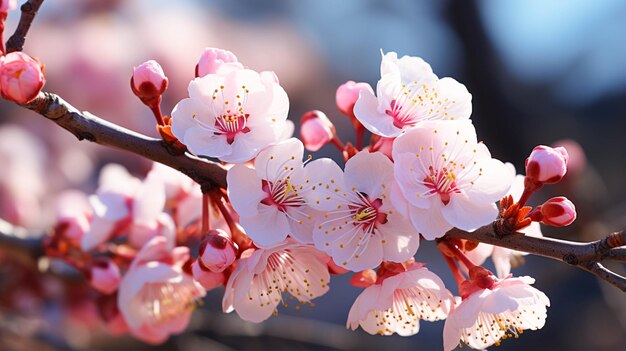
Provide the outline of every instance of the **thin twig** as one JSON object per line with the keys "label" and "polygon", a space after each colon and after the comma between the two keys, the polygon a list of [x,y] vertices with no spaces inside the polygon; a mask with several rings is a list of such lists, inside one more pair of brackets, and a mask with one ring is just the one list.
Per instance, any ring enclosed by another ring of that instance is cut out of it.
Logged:
{"label": "thin twig", "polygon": [[21,16],[17,27],[13,35],[9,39],[6,44],[7,53],[18,51],[22,51],[25,41],[28,32],[34,19],[35,19],[37,13],[44,0],[29,0],[21,6]]}
{"label": "thin twig", "polygon": [[72,133],[80,140],[86,140],[100,144],[125,150],[166,165],[178,170],[187,175],[201,185],[204,192],[217,188],[226,188],[226,170],[219,164],[188,154],[181,154],[172,149],[167,143],[162,140],[149,137],[114,124],[100,118],[88,112],[81,112],[55,94],[41,93],[36,99],[23,106],[42,115]]}
{"label": "thin twig", "polygon": [[40,236],[34,235],[23,228],[15,226],[8,222],[0,218],[0,248],[5,255],[9,255],[13,258],[25,263],[30,264],[35,263],[37,258],[41,257],[44,253],[43,243],[41,234]]}
{"label": "thin twig", "polygon": [[457,238],[472,240],[550,258],[561,261],[587,271],[605,280],[626,292],[626,278],[608,270],[598,263],[606,261],[626,262],[626,235],[623,231],[612,233],[603,239],[587,243],[574,242],[544,237],[532,237],[517,233],[506,235],[498,235],[494,229],[494,225],[490,224],[482,227],[472,232],[468,232],[455,228],[446,233],[446,237]]}

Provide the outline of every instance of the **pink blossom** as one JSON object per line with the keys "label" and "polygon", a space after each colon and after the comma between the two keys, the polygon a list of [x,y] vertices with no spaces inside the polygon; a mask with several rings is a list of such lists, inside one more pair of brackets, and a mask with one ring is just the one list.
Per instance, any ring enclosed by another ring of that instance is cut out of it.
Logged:
{"label": "pink blossom", "polygon": [[168,81],[161,66],[155,60],[149,60],[134,68],[131,80],[131,85],[135,94],[142,99],[158,98],[167,89]]}
{"label": "pink blossom", "polygon": [[307,243],[312,243],[311,234],[313,230],[314,220],[320,214],[306,204],[304,197],[307,190],[306,178],[303,160],[304,148],[302,143],[298,139],[292,138],[267,148],[258,155],[254,162],[255,170],[243,165],[236,165],[228,171],[227,178],[229,195],[233,207],[240,217],[240,222],[250,237],[258,245],[265,247],[274,245],[286,239],[287,235],[291,235],[300,242]]}
{"label": "pink blossom", "polygon": [[189,250],[185,247],[173,248],[164,237],[156,237],[146,244],[136,256],[120,284],[118,294],[118,306],[129,328],[132,335],[148,343],[157,344],[164,342],[170,335],[179,333],[186,329],[197,300],[205,295],[205,290],[189,275],[183,271],[182,267],[189,258]]}
{"label": "pink blossom", "polygon": [[236,249],[228,234],[220,229],[215,229],[206,234],[206,237],[200,245],[198,263],[203,268],[205,268],[213,272],[222,272],[234,262],[237,254]]}
{"label": "pink blossom", "polygon": [[414,226],[425,238],[431,240],[442,236],[453,227],[471,231],[494,220],[499,213],[495,204],[507,191],[514,179],[514,172],[502,162],[493,158],[484,144],[478,143],[474,127],[468,119],[463,121],[424,121],[420,126],[407,131],[395,140],[393,152],[395,177],[402,192],[394,193],[394,202],[407,202],[409,215]]}
{"label": "pink blossom", "polygon": [[313,239],[317,248],[326,252],[342,267],[355,271],[374,268],[384,260],[396,262],[403,262],[415,254],[419,245],[419,236],[408,220],[392,203],[390,199],[391,190],[394,186],[393,165],[387,157],[380,153],[373,153],[362,151],[347,161],[344,174],[336,163],[327,158],[313,161],[307,165],[307,183],[311,188],[311,192],[306,195],[308,203],[314,208],[324,212],[324,216],[317,221],[313,233]]}
{"label": "pink blossom", "polygon": [[492,345],[497,344],[503,339],[519,335],[525,330],[529,329],[533,330],[540,329],[544,326],[547,313],[546,307],[550,305],[550,301],[545,294],[530,285],[534,283],[534,279],[527,277],[508,277],[496,282],[491,288],[477,289],[460,302],[456,306],[448,316],[444,328],[444,350],[449,351],[454,349],[462,342],[475,349],[484,349]]}
{"label": "pink blossom", "polygon": [[62,226],[63,230],[63,237],[69,240],[74,244],[79,245],[83,236],[90,228],[90,220],[92,216],[91,209],[86,195],[79,191],[74,191],[70,190],[62,193],[57,197],[56,205],[57,219],[57,227]]}
{"label": "pink blossom", "polygon": [[326,264],[327,256],[310,246],[297,243],[290,239],[269,249],[251,249],[245,252],[237,263],[237,267],[233,272],[228,280],[223,301],[223,311],[228,312],[235,310],[242,319],[257,323],[267,319],[275,312],[278,304],[283,301],[282,292],[288,292],[300,302],[305,303],[326,293],[329,289],[330,276]]}
{"label": "pink blossom", "polygon": [[95,261],[87,272],[87,279],[92,287],[103,294],[111,294],[117,290],[121,279],[121,274],[119,268],[116,263],[109,259],[103,258],[105,259],[99,259]]}
{"label": "pink blossom", "polygon": [[12,52],[0,58],[0,92],[3,98],[22,104],[30,102],[39,94],[45,83],[45,79],[41,64],[23,52]]}
{"label": "pink blossom", "polygon": [[207,75],[216,73],[222,64],[228,64],[236,68],[242,69],[244,68],[242,64],[238,62],[237,58],[231,51],[215,48],[206,48],[200,58],[196,67],[196,77],[203,77]]}
{"label": "pink blossom", "polygon": [[17,5],[17,0],[0,0],[0,12],[7,12],[15,9]]}
{"label": "pink blossom", "polygon": [[561,180],[566,173],[567,169],[568,154],[565,148],[562,147],[552,148],[548,146],[541,145],[536,147],[535,147],[526,161],[526,177],[530,180],[536,183],[544,183],[546,184],[555,183]]}
{"label": "pink blossom", "polygon": [[372,87],[368,83],[360,82],[348,81],[337,88],[335,99],[336,97],[336,104],[341,113],[347,116],[354,118],[354,114],[353,109],[359,97],[360,92],[364,91],[368,92],[373,95],[374,93]]}
{"label": "pink blossom", "polygon": [[207,291],[209,291],[219,286],[224,285],[226,281],[224,272],[214,272],[209,270],[204,267],[196,260],[191,265],[192,274],[195,280]]}
{"label": "pink blossom", "polygon": [[261,74],[248,69],[220,69],[217,73],[194,79],[189,86],[190,98],[184,99],[177,104],[172,113],[172,133],[192,152],[197,155],[220,158],[222,161],[242,163],[252,159],[264,148],[279,141],[287,127],[286,121],[289,105],[288,96],[280,85],[268,74]]}
{"label": "pink blossom", "polygon": [[349,312],[347,326],[353,330],[360,326],[370,334],[392,335],[394,333],[404,336],[415,335],[419,330],[419,320],[435,321],[445,319],[454,301],[452,294],[448,291],[440,278],[420,264],[414,264],[408,271],[386,278],[379,282],[366,288],[357,298]]}
{"label": "pink blossom", "polygon": [[116,164],[109,164],[104,167],[100,173],[99,186],[97,192],[89,197],[89,201],[93,215],[89,230],[83,236],[81,240],[81,249],[84,251],[90,251],[106,241],[126,227],[131,219],[131,212],[132,197],[137,188],[141,183],[141,181],[129,174],[125,168]]}
{"label": "pink blossom", "polygon": [[367,90],[362,90],[354,107],[354,113],[357,119],[370,131],[375,134],[386,137],[396,137],[404,130],[415,126],[422,121],[431,120],[458,120],[469,119],[471,112],[471,95],[464,86],[451,78],[439,79],[432,71],[431,67],[423,59],[416,57],[404,56],[399,59],[394,51],[383,55],[381,66],[381,77],[377,85],[377,95]]}
{"label": "pink blossom", "polygon": [[316,110],[307,112],[302,116],[301,121],[300,137],[306,149],[312,151],[317,151],[332,140],[335,135],[335,128],[333,124],[323,112]]}
{"label": "pink blossom", "polygon": [[[571,225],[570,224],[575,220],[577,216],[576,210],[574,204],[569,200],[563,196],[555,197],[548,200],[543,204],[537,208],[541,215],[536,219],[547,225],[558,227]],[[535,215],[530,217],[535,221]]]}

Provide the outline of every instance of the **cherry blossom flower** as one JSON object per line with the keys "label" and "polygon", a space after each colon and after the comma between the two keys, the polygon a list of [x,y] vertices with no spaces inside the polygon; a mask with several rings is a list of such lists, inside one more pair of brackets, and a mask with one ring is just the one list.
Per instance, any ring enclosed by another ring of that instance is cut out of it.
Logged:
{"label": "cherry blossom flower", "polygon": [[194,79],[189,85],[189,98],[181,100],[172,111],[172,132],[192,153],[203,156],[215,157],[227,162],[246,162],[253,158],[264,148],[278,141],[284,132],[289,104],[287,95],[277,81],[275,75],[265,72],[261,74],[249,69],[238,69],[223,64],[217,73]]}
{"label": "cherry blossom flower", "polygon": [[329,289],[330,277],[326,263],[328,257],[311,246],[301,244],[289,239],[284,242],[269,249],[250,249],[243,253],[229,279],[226,286],[226,290],[223,301],[223,310],[228,313],[235,310],[242,319],[257,323],[267,319],[275,312],[278,304],[283,301],[282,292],[288,292],[300,302],[305,303],[326,293]]}
{"label": "cherry blossom flower", "polygon": [[56,203],[57,221],[57,228],[62,228],[63,232],[63,237],[67,239],[74,244],[79,245],[83,236],[90,229],[90,220],[92,216],[91,209],[86,195],[79,191],[73,190],[69,190],[59,194]]}
{"label": "cherry blossom flower", "polygon": [[[490,255],[496,269],[497,278],[505,278],[510,274],[512,266],[517,264],[520,260],[519,256],[525,256],[527,253],[498,246],[495,246],[483,243],[479,243],[475,249],[466,253],[466,255],[475,265],[481,265]],[[524,175],[516,175],[512,185],[507,195],[511,195],[516,200],[520,198],[524,189]],[[543,236],[539,222],[533,222],[527,227],[518,231],[528,236],[539,237]],[[508,163],[506,164],[514,174],[515,171],[512,165]]]}
{"label": "cherry blossom flower", "polygon": [[396,333],[402,336],[415,335],[419,330],[419,320],[436,321],[446,318],[454,302],[453,296],[445,287],[441,279],[435,274],[424,268],[422,264],[414,263],[409,270],[387,278],[365,289],[357,298],[349,312],[347,326],[354,331],[360,325],[365,331],[371,334],[391,335]]}
{"label": "cherry blossom flower", "polygon": [[314,220],[319,214],[307,205],[303,196],[307,190],[303,159],[304,149],[302,141],[292,138],[263,150],[254,160],[255,170],[243,165],[236,165],[228,171],[227,177],[229,197],[234,208],[240,217],[240,222],[250,237],[258,244],[264,247],[274,245],[284,240],[289,234],[299,241],[305,243],[312,243],[311,234],[313,230]]}
{"label": "cherry blossom flower", "polygon": [[370,131],[375,134],[386,137],[396,137],[404,130],[413,127],[422,121],[431,120],[458,120],[469,119],[471,112],[471,95],[464,86],[453,79],[448,77],[440,79],[433,73],[430,65],[420,58],[416,57],[404,56],[399,59],[394,51],[383,55],[381,66],[381,77],[377,85],[377,96],[367,90],[362,90],[354,107],[354,113],[358,120]]}
{"label": "cherry blossom flower", "polygon": [[139,179],[130,175],[124,167],[116,164],[109,164],[104,167],[101,172],[99,182],[99,187],[96,194],[89,196],[89,202],[92,208],[93,218],[89,229],[81,239],[81,249],[88,252],[106,241],[125,227],[130,219],[131,202],[132,197],[137,188],[142,183]]}
{"label": "cherry blossom flower", "polygon": [[546,307],[550,305],[548,297],[542,292],[530,285],[534,283],[534,279],[529,277],[508,277],[496,282],[491,288],[477,289],[459,303],[449,314],[444,327],[444,350],[448,351],[454,349],[462,342],[475,349],[484,349],[494,344],[498,345],[500,340],[521,334],[525,330],[535,330],[544,327],[547,311]]}
{"label": "cherry blossom flower", "polygon": [[390,160],[381,153],[371,153],[363,150],[346,162],[344,174],[336,163],[328,159],[315,160],[307,165],[307,179],[312,190],[307,196],[307,201],[312,207],[325,212],[324,217],[318,220],[313,231],[313,239],[317,247],[330,255],[336,263],[347,269],[359,271],[376,267],[384,260],[396,262],[405,261],[415,254],[419,245],[419,236],[408,220],[392,204],[390,197],[391,190],[394,185],[393,166]]}
{"label": "cherry blossom flower", "polygon": [[182,266],[189,258],[189,250],[185,247],[174,248],[164,237],[156,237],[146,244],[136,256],[127,272],[122,279],[118,293],[118,306],[133,335],[146,342],[153,344],[163,343],[172,334],[180,333],[187,327],[191,314],[195,307],[195,301],[205,295],[205,290],[189,275],[182,270]]}
{"label": "cherry blossom flower", "polygon": [[431,240],[442,236],[453,227],[471,231],[494,220],[498,213],[495,203],[508,191],[515,174],[502,162],[492,158],[486,146],[477,142],[476,132],[470,121],[425,121],[418,128],[414,128],[399,136],[394,143],[393,155],[395,176],[402,191],[393,194],[403,194],[403,196],[394,196],[395,202],[408,202],[410,220],[417,230],[427,239]]}

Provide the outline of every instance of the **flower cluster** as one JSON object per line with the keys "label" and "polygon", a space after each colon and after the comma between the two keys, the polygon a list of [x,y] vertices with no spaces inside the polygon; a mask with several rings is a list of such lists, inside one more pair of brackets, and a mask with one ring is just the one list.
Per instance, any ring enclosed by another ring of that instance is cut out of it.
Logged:
{"label": "flower cluster", "polygon": [[[247,321],[260,322],[273,316],[287,293],[304,305],[330,291],[331,275],[352,272],[351,284],[364,289],[350,309],[346,326],[373,334],[413,335],[419,331],[420,321],[444,320],[444,350],[453,350],[460,342],[479,350],[526,331],[544,326],[549,298],[532,286],[533,278],[511,276],[512,263],[523,253],[445,236],[451,229],[471,231],[493,223],[503,235],[541,235],[538,223],[556,226],[569,225],[577,216],[572,202],[560,196],[534,208],[524,206],[530,195],[544,185],[559,181],[566,174],[567,154],[563,148],[537,147],[526,162],[526,176],[517,175],[512,166],[494,158],[478,137],[471,119],[471,95],[462,84],[451,78],[438,78],[423,59],[389,53],[382,55],[381,76],[375,91],[366,83],[348,82],[337,89],[337,106],[351,121],[356,133],[356,146],[339,140],[331,120],[322,111],[309,111],[301,119],[300,140],[292,137],[293,125],[287,120],[289,101],[274,72],[257,72],[246,67],[230,52],[210,47],[202,54],[185,98],[175,106],[170,117],[161,115],[160,102],[168,82],[162,68],[153,60],[136,67],[131,82],[132,90],[153,112],[165,141],[177,151],[220,160],[227,169],[227,189],[202,189],[177,171],[156,164],[144,179],[135,178],[118,165],[104,167],[97,192],[89,197],[71,193],[71,206],[60,206],[57,229],[47,244],[48,255],[63,258],[82,271],[93,288],[104,295],[117,296],[116,330],[124,329],[146,342],[157,343],[184,329],[197,302],[207,291],[224,285],[223,311],[234,312]],[[422,240],[434,240],[455,277],[459,296],[454,296],[439,276],[414,259]],[[333,159],[305,157],[305,149],[316,151],[328,144],[339,147],[344,159],[343,168]],[[490,255],[495,263],[497,275],[480,266]],[[373,133],[369,144],[363,147],[364,129]]]}

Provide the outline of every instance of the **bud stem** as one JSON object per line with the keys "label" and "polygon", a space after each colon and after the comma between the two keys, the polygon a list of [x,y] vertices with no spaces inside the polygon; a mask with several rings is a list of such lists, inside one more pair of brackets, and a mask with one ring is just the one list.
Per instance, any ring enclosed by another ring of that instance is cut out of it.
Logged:
{"label": "bud stem", "polygon": [[210,229],[209,212],[209,203],[210,199],[209,195],[203,193],[202,198],[202,214],[201,231],[201,235],[204,236],[211,228]]}
{"label": "bud stem", "polygon": [[156,103],[149,105],[149,107],[153,113],[155,118],[158,125],[162,126],[165,124],[164,121],[160,105],[161,101],[160,95]]}
{"label": "bud stem", "polygon": [[340,151],[343,152],[345,148],[344,144],[341,141],[335,133],[333,136],[333,137],[330,142]]}

